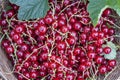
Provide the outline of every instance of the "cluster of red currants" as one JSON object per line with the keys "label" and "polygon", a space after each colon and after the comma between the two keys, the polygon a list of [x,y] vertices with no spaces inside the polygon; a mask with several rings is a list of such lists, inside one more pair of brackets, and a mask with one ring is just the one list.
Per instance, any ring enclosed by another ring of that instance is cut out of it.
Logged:
{"label": "cluster of red currants", "polygon": [[[115,32],[113,28],[112,27],[108,27],[108,24],[111,25],[110,23],[101,18],[101,19],[96,27],[94,27],[89,16],[89,14],[87,11],[87,4],[89,4],[89,2],[85,3],[80,0],[66,0],[62,1],[52,0],[48,2],[50,2],[51,9],[47,12],[46,17],[35,20],[29,21],[21,21],[17,19],[17,12],[19,7],[13,4],[9,5],[13,8],[11,9],[3,12],[1,16],[0,24],[2,32],[2,35],[4,35],[4,37],[1,44],[6,53],[7,56],[14,66],[13,67],[13,71],[15,74],[18,80],[72,80],[86,80],[87,78],[91,78],[110,72],[116,65],[116,60],[109,60],[104,58],[104,54],[110,54],[110,53],[112,49],[109,46],[103,47],[107,42],[115,40],[113,36]],[[108,17],[111,13],[111,9],[108,8],[103,12],[102,17],[104,18]]]}

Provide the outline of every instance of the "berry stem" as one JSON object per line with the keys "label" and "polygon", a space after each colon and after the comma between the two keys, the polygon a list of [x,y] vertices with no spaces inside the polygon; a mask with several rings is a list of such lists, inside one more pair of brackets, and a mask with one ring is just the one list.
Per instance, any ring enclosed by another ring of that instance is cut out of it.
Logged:
{"label": "berry stem", "polygon": [[107,74],[103,80],[106,80],[108,77],[113,71],[117,69],[117,67],[113,68],[115,69],[111,69],[113,70],[111,71]]}
{"label": "berry stem", "polygon": [[62,68],[66,68],[65,69],[77,74],[77,71],[73,70],[70,69],[66,67],[62,64],[55,60],[54,61],[62,66],[64,67]]}
{"label": "berry stem", "polygon": [[18,58],[16,53],[17,51],[17,49],[13,43],[10,37],[7,32],[6,30],[5,33],[5,34],[10,41],[12,46],[13,46],[14,50],[14,54],[16,58],[16,63],[18,60]]}
{"label": "berry stem", "polygon": [[0,39],[0,43],[1,43],[3,39],[5,36],[5,35],[4,33]]}
{"label": "berry stem", "polygon": [[63,9],[60,11],[61,12],[57,14],[59,15],[69,7],[70,7],[78,3],[80,1],[76,1],[76,2],[71,4],[67,6]]}
{"label": "berry stem", "polygon": [[21,73],[17,71],[14,72],[17,73],[24,77],[25,79],[30,80],[30,79],[25,76]]}
{"label": "berry stem", "polygon": [[[19,66],[22,67],[27,60],[32,56],[35,51],[34,51],[22,62],[23,63]],[[45,45],[46,47],[46,44],[36,49],[38,50],[44,47]],[[20,71],[19,69],[18,71]]]}
{"label": "berry stem", "polygon": [[104,20],[109,22],[115,26],[116,28],[120,29],[120,26],[119,26],[113,22],[105,18],[104,19]]}

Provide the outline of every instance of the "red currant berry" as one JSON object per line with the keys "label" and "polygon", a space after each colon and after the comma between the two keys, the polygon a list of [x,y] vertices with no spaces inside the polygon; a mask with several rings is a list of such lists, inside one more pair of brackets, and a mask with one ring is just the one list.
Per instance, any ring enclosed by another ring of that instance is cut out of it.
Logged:
{"label": "red currant berry", "polygon": [[103,50],[105,54],[109,54],[111,52],[111,48],[109,47],[105,47]]}

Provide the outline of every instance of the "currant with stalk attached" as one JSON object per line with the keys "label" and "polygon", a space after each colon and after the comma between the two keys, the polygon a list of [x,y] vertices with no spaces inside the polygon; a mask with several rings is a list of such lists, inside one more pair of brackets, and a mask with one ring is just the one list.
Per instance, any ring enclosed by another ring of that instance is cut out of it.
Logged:
{"label": "currant with stalk attached", "polygon": [[[110,27],[108,27],[108,23],[111,27],[112,25],[108,22],[103,20],[103,22],[99,22],[97,26],[95,28],[93,25],[88,13],[87,8],[88,0],[87,3],[81,2],[78,0],[65,0],[61,1],[49,0],[50,6],[51,7],[44,18],[36,19],[38,20],[22,21],[18,20],[17,16],[19,7],[17,5],[9,3],[12,8],[6,12],[2,12],[0,23],[2,35],[6,34],[1,43],[2,47],[5,51],[8,57],[12,63],[15,67],[14,72],[18,80],[72,80],[85,80],[90,78],[94,78],[94,76],[101,75],[105,74],[112,70],[116,65],[117,64],[116,60],[112,59],[113,60],[109,60],[104,57],[104,53],[105,54],[107,55],[112,53],[112,48],[108,46],[103,47],[103,45],[107,45],[107,42],[111,41],[112,42],[114,41],[113,37],[115,33],[115,32],[114,28]],[[112,9],[108,8],[102,13],[102,17],[109,19],[109,15],[111,15],[111,10]]]}

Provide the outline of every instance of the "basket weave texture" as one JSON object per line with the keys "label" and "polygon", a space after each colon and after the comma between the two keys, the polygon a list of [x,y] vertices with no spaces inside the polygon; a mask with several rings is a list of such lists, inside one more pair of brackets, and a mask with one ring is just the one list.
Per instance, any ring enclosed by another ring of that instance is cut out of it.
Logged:
{"label": "basket weave texture", "polygon": [[[17,80],[13,73],[11,73],[12,67],[11,63],[10,62],[7,58],[5,52],[3,51],[1,46],[0,47],[0,80]],[[117,65],[115,69],[107,76],[105,80],[120,80],[120,51],[118,51],[117,58],[116,57],[117,63]],[[115,43],[120,45],[120,38],[115,38]],[[119,27],[120,25],[120,18],[117,18],[116,21],[116,23]],[[120,35],[120,29],[116,29],[116,34],[119,35]],[[103,80],[104,77],[102,76],[97,80]],[[8,0],[3,0],[5,4],[4,7],[6,5],[7,1]],[[0,4],[2,7],[1,3],[2,5],[2,0],[0,0]],[[1,11],[1,7],[0,9]],[[1,39],[1,35],[0,37]],[[1,45],[1,42],[0,44]]]}

